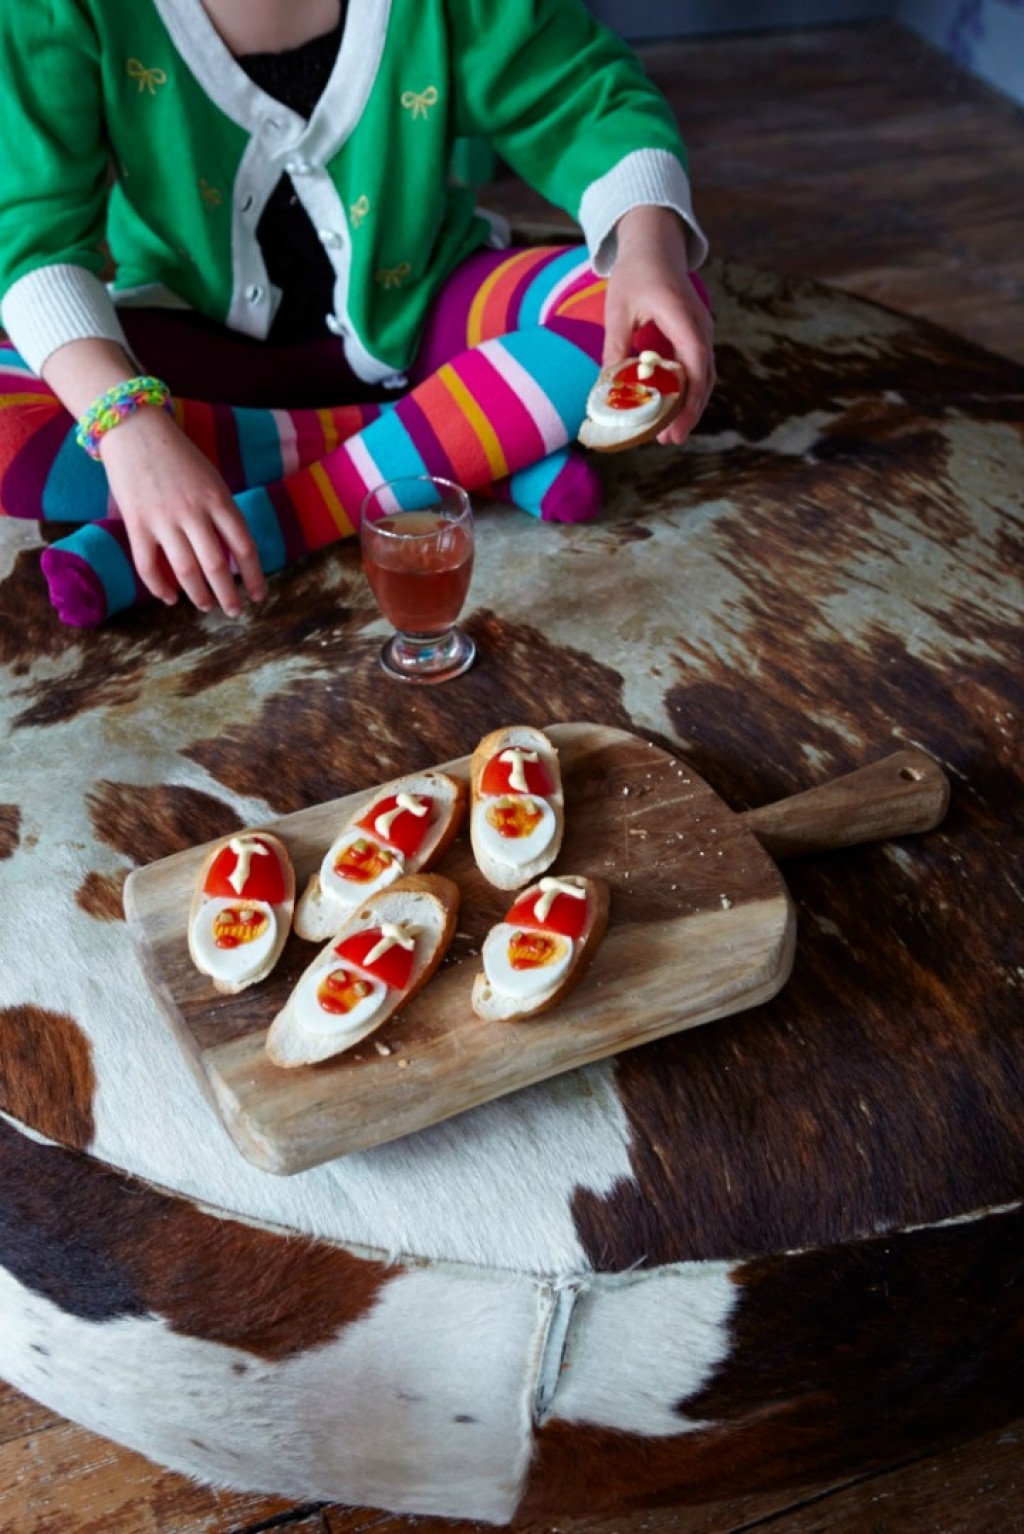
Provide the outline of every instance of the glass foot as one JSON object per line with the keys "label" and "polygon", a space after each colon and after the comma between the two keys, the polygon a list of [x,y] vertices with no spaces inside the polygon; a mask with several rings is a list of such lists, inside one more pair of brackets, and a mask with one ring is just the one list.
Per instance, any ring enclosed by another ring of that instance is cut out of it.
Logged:
{"label": "glass foot", "polygon": [[459,629],[453,629],[442,635],[425,638],[396,633],[383,646],[380,653],[380,662],[384,671],[396,680],[422,684],[435,684],[449,680],[465,672],[473,663],[476,653],[474,641]]}

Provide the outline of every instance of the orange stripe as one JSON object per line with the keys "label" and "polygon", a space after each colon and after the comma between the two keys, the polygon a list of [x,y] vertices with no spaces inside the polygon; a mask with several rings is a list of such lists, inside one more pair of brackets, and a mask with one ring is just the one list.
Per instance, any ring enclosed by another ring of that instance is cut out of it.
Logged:
{"label": "orange stripe", "polygon": [[212,408],[204,402],[189,400],[185,402],[175,401],[175,415],[188,438],[212,464],[217,465],[219,457],[215,425]]}
{"label": "orange stripe", "polygon": [[332,412],[326,408],[321,408],[316,411],[324,437],[324,452],[329,451],[338,445],[339,438]]}
{"label": "orange stripe", "polygon": [[335,541],[338,535],[336,524],[316,482],[309,473],[301,472],[291,477],[288,487],[288,495],[303,532],[306,547],[311,550],[322,547]]}
{"label": "orange stripe", "polygon": [[589,301],[599,300],[599,304],[592,304],[592,310],[585,315],[575,317],[602,318],[607,280],[602,278],[582,289],[577,291],[564,300],[559,302],[553,312],[560,316]]}
{"label": "orange stripe", "polygon": [[460,411],[473,431],[486,459],[491,481],[505,477],[509,472],[507,462],[497,435],[483,411],[453,368],[445,364],[439,371],[439,377],[451,395]]}
{"label": "orange stripe", "polygon": [[[549,255],[547,250],[528,249],[520,252],[499,265],[484,282],[473,299],[467,320],[467,346],[475,346],[488,336],[503,334],[508,327],[504,322],[509,298],[523,276],[521,268],[532,263],[538,264]],[[486,320],[484,312],[493,296],[493,308]]]}

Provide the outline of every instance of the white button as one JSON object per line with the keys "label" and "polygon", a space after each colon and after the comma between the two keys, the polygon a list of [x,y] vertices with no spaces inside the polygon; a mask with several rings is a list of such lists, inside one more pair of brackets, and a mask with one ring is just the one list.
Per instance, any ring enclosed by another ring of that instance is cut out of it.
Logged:
{"label": "white button", "polygon": [[317,231],[318,237],[325,247],[335,248],[341,246],[343,239],[342,235],[336,230],[324,228]]}
{"label": "white button", "polygon": [[347,333],[347,326],[334,313],[329,313],[325,318],[325,324],[327,329],[333,334],[337,336],[343,335]]}
{"label": "white button", "polygon": [[263,288],[255,283],[246,288],[245,293],[245,297],[249,303],[254,304],[258,303],[263,297]]}
{"label": "white button", "polygon": [[305,176],[313,173],[317,168],[311,161],[303,158],[290,159],[285,165],[284,168],[287,173],[292,176]]}

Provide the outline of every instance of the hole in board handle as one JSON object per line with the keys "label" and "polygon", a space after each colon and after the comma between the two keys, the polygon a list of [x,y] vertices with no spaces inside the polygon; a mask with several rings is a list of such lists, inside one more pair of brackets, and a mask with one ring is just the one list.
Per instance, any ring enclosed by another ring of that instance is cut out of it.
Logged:
{"label": "hole in board handle", "polygon": [[899,771],[900,779],[913,782],[919,782],[923,780],[924,775],[921,770],[904,766]]}

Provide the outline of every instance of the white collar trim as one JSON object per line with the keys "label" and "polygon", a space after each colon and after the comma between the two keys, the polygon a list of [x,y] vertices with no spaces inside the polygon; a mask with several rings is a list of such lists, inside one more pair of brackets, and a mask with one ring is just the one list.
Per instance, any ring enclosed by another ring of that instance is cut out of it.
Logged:
{"label": "white collar trim", "polygon": [[185,64],[211,100],[235,122],[252,135],[272,135],[271,151],[301,152],[324,162],[332,157],[353,130],[361,117],[377,74],[387,31],[392,0],[360,0],[358,26],[348,16],[337,59],[324,91],[308,123],[302,117],[260,89],[246,73],[221,38],[199,0],[154,0],[155,6]]}

